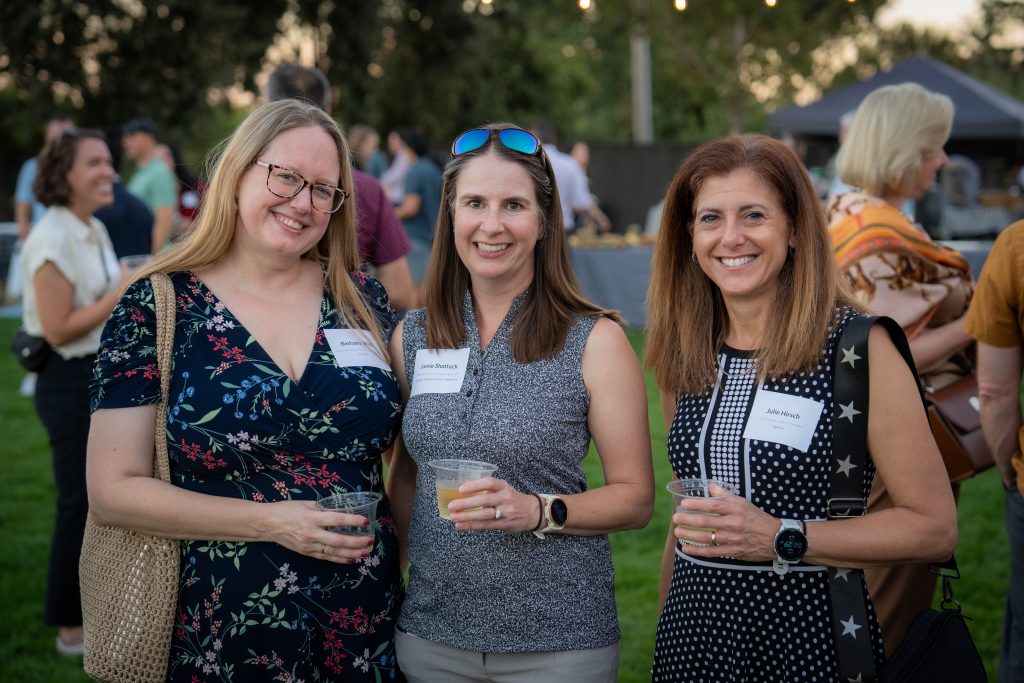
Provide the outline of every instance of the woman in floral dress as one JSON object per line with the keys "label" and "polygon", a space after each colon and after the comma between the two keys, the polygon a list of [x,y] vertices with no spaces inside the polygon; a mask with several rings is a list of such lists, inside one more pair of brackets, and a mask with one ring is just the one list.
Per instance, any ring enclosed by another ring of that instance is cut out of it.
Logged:
{"label": "woman in floral dress", "polygon": [[[105,328],[92,388],[93,414],[87,466],[91,509],[96,521],[182,540],[179,599],[167,672],[171,681],[379,681],[399,678],[393,653],[394,620],[401,597],[397,536],[387,497],[379,503],[371,537],[332,533],[327,527],[367,524],[365,517],[318,510],[315,499],[345,491],[382,491],[381,455],[389,449],[398,426],[399,391],[384,352],[395,320],[382,286],[359,272],[348,150],[338,125],[315,106],[290,100],[263,105],[247,118],[222,150],[196,229],[174,248],[147,265],[126,292]],[[155,314],[149,274],[168,272],[176,292],[176,324],[166,430],[172,478],[171,484],[152,478],[153,419],[160,392],[155,346]]]}

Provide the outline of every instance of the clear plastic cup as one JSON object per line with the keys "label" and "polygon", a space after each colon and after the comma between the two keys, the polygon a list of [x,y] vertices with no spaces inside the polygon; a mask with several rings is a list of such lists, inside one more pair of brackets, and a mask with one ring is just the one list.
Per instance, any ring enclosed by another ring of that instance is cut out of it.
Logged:
{"label": "clear plastic cup", "polygon": [[[682,501],[688,498],[725,498],[721,495],[716,496],[710,494],[709,485],[714,484],[728,491],[734,495],[738,495],[738,490],[735,486],[715,480],[700,478],[690,478],[686,479],[673,480],[666,487],[673,496],[674,509],[678,510]],[[679,525],[691,530],[710,533],[714,528],[708,527],[685,525]],[[691,514],[704,514],[710,516],[720,516],[714,513],[692,510],[686,510]],[[708,544],[682,540],[684,544],[707,546]]]}
{"label": "clear plastic cup", "polygon": [[428,462],[435,476],[438,507],[440,516],[445,519],[451,519],[451,512],[448,508],[449,503],[455,500],[477,495],[484,492],[477,492],[470,494],[461,494],[458,489],[463,483],[491,476],[497,470],[497,466],[486,462],[458,459],[444,459]]}
{"label": "clear plastic cup", "polygon": [[377,505],[382,498],[382,494],[375,492],[347,492],[326,497],[317,501],[318,507],[324,510],[366,517],[370,523],[364,526],[346,526],[326,527],[330,531],[344,535],[372,536]]}
{"label": "clear plastic cup", "polygon": [[135,254],[120,257],[119,262],[124,269],[129,272],[133,272],[139,268],[152,257],[152,254]]}

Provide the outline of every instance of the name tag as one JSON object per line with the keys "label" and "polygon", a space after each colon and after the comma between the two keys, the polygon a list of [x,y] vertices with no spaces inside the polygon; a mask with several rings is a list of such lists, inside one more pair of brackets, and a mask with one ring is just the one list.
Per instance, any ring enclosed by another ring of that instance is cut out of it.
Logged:
{"label": "name tag", "polygon": [[324,334],[334,356],[336,364],[341,368],[350,367],[374,367],[384,370],[390,371],[391,367],[380,355],[375,341],[369,331],[357,329],[325,329]]}
{"label": "name tag", "polygon": [[426,393],[456,393],[461,389],[467,368],[470,349],[444,349],[440,350],[422,349],[416,352],[415,366],[410,396]]}
{"label": "name tag", "polygon": [[814,431],[824,407],[823,403],[811,399],[758,389],[743,436],[746,439],[762,440],[782,444],[807,453]]}

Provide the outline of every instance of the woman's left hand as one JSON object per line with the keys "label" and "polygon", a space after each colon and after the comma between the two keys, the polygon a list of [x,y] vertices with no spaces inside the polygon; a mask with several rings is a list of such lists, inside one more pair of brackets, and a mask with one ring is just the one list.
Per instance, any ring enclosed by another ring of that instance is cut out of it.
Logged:
{"label": "woman's left hand", "polygon": [[540,502],[535,495],[521,493],[502,479],[494,477],[489,477],[463,483],[459,489],[462,494],[478,494],[452,501],[449,505],[456,528],[465,531],[496,529],[512,533],[528,532],[536,529],[540,518]]}
{"label": "woman's left hand", "polygon": [[779,520],[758,508],[745,498],[712,484],[709,491],[716,498],[690,498],[683,501],[679,507],[687,512],[676,511],[672,517],[673,533],[677,539],[684,541],[683,550],[688,555],[700,557],[727,557],[749,561],[761,562],[775,559],[774,538],[780,526]]}

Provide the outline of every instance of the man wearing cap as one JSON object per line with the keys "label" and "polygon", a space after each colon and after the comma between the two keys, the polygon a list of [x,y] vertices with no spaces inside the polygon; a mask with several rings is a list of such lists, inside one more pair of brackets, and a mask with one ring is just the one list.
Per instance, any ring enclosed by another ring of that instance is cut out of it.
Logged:
{"label": "man wearing cap", "polygon": [[157,146],[159,141],[155,123],[149,118],[136,118],[122,125],[122,142],[125,155],[135,163],[136,169],[127,185],[128,191],[141,199],[154,214],[154,224],[152,234],[152,253],[156,254],[167,244],[172,232],[174,216],[178,203],[177,183],[176,178],[159,157]]}

